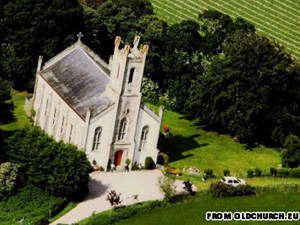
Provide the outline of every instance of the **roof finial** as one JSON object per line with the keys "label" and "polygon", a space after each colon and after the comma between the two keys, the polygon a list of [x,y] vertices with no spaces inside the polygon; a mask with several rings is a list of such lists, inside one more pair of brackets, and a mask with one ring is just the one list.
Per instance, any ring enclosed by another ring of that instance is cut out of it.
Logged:
{"label": "roof finial", "polygon": [[77,34],[78,40],[76,41],[81,42],[81,39],[84,35],[83,36],[82,32],[80,32]]}
{"label": "roof finial", "polygon": [[133,48],[137,50],[138,48],[139,43],[140,39],[140,36],[136,35],[134,39],[134,43],[133,41],[134,47]]}

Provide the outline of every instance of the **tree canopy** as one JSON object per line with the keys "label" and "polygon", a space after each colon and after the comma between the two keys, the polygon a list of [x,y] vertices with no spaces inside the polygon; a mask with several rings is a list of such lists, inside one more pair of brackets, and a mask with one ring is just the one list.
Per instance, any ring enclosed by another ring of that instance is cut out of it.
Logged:
{"label": "tree canopy", "polygon": [[84,196],[87,192],[87,185],[89,178],[89,173],[91,170],[91,166],[84,152],[79,150],[74,146],[70,144],[58,143],[47,135],[37,127],[30,127],[18,131],[7,140],[8,146],[8,157],[10,162],[22,164],[26,175],[30,183],[54,195],[71,199],[77,199]]}
{"label": "tree canopy", "polygon": [[237,31],[223,44],[224,53],[214,56],[203,76],[200,76],[193,86],[188,103],[190,108],[190,113],[195,116],[200,118],[206,124],[220,129],[238,137],[240,141],[245,142],[251,145],[257,142],[261,143],[278,145],[282,144],[285,137],[290,133],[299,134],[300,122],[300,109],[297,103],[300,101],[299,88],[300,83],[299,65],[294,63],[284,52],[279,46],[268,39],[253,33],[248,33]]}
{"label": "tree canopy", "polygon": [[54,0],[50,1],[36,0],[15,0],[5,2],[2,11],[2,16],[0,22],[0,28],[1,32],[0,36],[1,50],[0,61],[2,65],[3,73],[3,78],[10,80],[15,88],[23,90],[32,88],[34,79],[36,64],[39,55],[43,55],[45,59],[49,59],[74,41],[76,35],[81,29],[83,14],[82,9],[76,0]]}

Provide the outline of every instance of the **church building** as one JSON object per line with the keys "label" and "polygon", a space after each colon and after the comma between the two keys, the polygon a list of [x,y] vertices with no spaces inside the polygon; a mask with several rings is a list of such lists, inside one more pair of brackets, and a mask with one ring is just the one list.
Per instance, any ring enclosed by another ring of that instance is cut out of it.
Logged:
{"label": "church building", "polygon": [[83,35],[79,34],[77,42],[43,64],[42,57],[39,57],[33,98],[33,108],[35,112],[34,121],[36,125],[58,141],[75,144],[79,149],[84,150],[88,158],[94,166],[105,168],[112,163],[118,168],[123,168],[130,159],[130,167],[134,165],[144,165],[146,157],[151,157],[155,163],[158,153],[157,145],[163,113],[163,107],[160,107],[158,114],[142,103],[141,87],[146,58],[149,46],[145,45],[139,47],[139,36],[135,37],[133,45],[126,44],[121,48],[121,38],[116,36],[113,56],[111,56],[108,64],[80,40]]}

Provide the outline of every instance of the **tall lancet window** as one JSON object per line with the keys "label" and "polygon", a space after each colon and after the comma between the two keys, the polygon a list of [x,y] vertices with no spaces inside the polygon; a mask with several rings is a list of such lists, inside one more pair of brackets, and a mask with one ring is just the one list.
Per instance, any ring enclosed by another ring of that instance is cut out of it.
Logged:
{"label": "tall lancet window", "polygon": [[124,139],[125,133],[126,133],[127,119],[125,118],[124,117],[121,121],[119,129],[118,138],[118,140],[120,140]]}
{"label": "tall lancet window", "polygon": [[100,127],[98,127],[95,129],[94,136],[92,150],[92,151],[97,150],[99,150],[100,142],[101,135],[102,131],[102,128]]}
{"label": "tall lancet window", "polygon": [[132,83],[133,81],[134,74],[135,70],[135,68],[131,68],[130,71],[128,82],[128,83]]}
{"label": "tall lancet window", "polygon": [[140,142],[139,150],[140,152],[143,148],[144,149],[145,144],[146,144],[149,131],[149,126],[144,126],[142,130],[142,132]]}

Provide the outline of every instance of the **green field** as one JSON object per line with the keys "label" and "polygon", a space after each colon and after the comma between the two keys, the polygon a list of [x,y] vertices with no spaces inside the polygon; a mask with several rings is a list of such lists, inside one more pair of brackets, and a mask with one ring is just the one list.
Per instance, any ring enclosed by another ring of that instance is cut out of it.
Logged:
{"label": "green field", "polygon": [[209,9],[217,10],[236,18],[237,17],[242,17],[255,25],[259,33],[277,40],[277,42],[282,44],[295,57],[299,58],[300,54],[300,2],[293,0],[225,0],[227,1],[219,0],[151,0],[155,13],[166,20],[170,24],[176,23],[186,19],[190,19],[197,20],[199,12]]}
{"label": "green field", "polygon": [[14,105],[14,115],[15,121],[11,122],[12,123],[0,125],[0,129],[4,130],[5,131],[11,131],[19,129],[21,129],[27,124],[29,124],[29,120],[28,117],[25,112],[24,107],[25,102],[25,98],[31,95],[26,92],[20,92],[13,90],[12,90],[11,94],[11,98]]}
{"label": "green field", "polygon": [[195,167],[203,171],[205,169],[213,169],[216,175],[222,175],[224,169],[229,169],[231,173],[240,176],[246,176],[246,171],[249,169],[259,168],[268,173],[270,167],[277,167],[280,163],[280,153],[274,149],[260,146],[247,151],[246,146],[240,143],[233,138],[227,135],[219,134],[215,132],[205,131],[198,126],[196,121],[191,121],[183,117],[183,115],[169,111],[165,111],[163,122],[163,125],[167,125],[170,129],[171,137],[162,141],[162,150],[169,154],[171,162],[170,165],[177,168],[182,169],[189,166]]}
{"label": "green field", "polygon": [[[277,212],[300,211],[300,204],[299,206],[300,197],[299,193],[287,193],[283,192],[279,193],[273,192],[267,192],[256,196],[240,197],[231,197],[227,198],[213,199],[207,194],[201,194],[192,199],[190,198],[180,202],[163,207],[146,210],[141,209],[134,214],[130,208],[134,208],[134,206],[129,206],[129,209],[124,208],[124,213],[116,211],[110,211],[95,215],[79,223],[80,225],[104,224],[127,225],[151,225],[155,224],[164,225],[187,225],[210,224],[270,224],[270,221],[261,222],[253,221],[237,221],[233,222],[227,221],[205,221],[205,213],[208,211],[234,212],[249,211],[266,211],[270,212],[275,211]],[[281,221],[272,221],[272,224],[299,224],[300,220],[291,222]],[[129,219],[120,219],[120,217],[126,217]],[[107,222],[110,221],[119,221],[117,222]]]}

